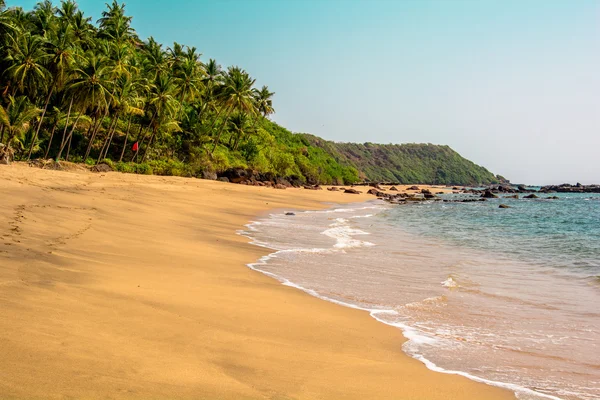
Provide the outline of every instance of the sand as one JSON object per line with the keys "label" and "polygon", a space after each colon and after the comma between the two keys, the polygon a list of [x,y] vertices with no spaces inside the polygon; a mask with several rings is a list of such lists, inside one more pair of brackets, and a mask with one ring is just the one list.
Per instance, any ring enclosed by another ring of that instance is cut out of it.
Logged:
{"label": "sand", "polygon": [[270,209],[314,209],[326,207],[325,202],[364,201],[373,196],[296,189],[280,190],[182,178],[106,173],[48,171],[16,164],[0,167],[0,399],[369,399],[512,399],[513,393],[451,375],[436,373],[401,352],[402,331],[376,322],[366,313],[319,300],[245,267],[267,252],[234,233],[250,220]]}

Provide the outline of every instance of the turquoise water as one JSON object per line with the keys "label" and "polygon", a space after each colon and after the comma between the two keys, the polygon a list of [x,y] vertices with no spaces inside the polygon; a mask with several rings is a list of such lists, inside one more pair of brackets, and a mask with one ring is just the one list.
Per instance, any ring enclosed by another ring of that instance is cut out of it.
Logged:
{"label": "turquoise water", "polygon": [[[463,203],[428,202],[394,206],[376,201],[359,205],[339,206],[323,211],[295,212],[294,216],[275,213],[250,225],[245,233],[257,245],[273,249],[273,253],[249,267],[322,299],[367,311],[378,321],[400,328],[409,341],[400,345],[404,351],[436,371],[460,374],[479,381],[513,390],[520,400],[548,399],[583,400],[600,399],[600,218],[600,195],[580,194],[559,195],[559,200],[494,199],[487,202]],[[510,205],[510,209],[498,209],[500,203]],[[446,195],[448,199],[459,199],[462,195]]]}
{"label": "turquoise water", "polygon": [[[590,278],[600,278],[600,194],[552,194],[544,196],[558,196],[560,200],[532,199],[511,199],[503,198],[477,203],[431,203],[402,208],[398,207],[388,211],[388,217],[407,231],[426,237],[439,238],[452,244],[510,256],[514,258]],[[499,204],[510,205],[511,209],[498,209]]]}

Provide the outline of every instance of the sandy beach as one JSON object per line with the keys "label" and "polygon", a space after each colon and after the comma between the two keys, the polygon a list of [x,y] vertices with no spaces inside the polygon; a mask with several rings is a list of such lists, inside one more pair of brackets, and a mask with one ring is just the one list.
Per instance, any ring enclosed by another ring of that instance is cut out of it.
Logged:
{"label": "sandy beach", "polygon": [[83,170],[69,172],[43,170],[22,165],[0,166],[0,398],[5,399],[410,399],[515,399],[511,392],[476,383],[461,377],[433,372],[401,351],[402,331],[376,322],[367,313],[331,304],[284,285],[244,266],[266,254],[267,250],[251,245],[235,232],[258,215],[272,209],[319,209],[333,203],[372,200],[373,196],[296,189],[280,190],[193,179],[113,173],[95,174]]}

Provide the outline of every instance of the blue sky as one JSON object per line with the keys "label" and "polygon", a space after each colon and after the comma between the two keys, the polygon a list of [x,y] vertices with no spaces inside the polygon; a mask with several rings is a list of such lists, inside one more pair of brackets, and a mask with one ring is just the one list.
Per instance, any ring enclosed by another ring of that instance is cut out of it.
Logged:
{"label": "blue sky", "polygon": [[[519,183],[600,182],[600,0],[396,0],[363,1],[355,0],[233,0],[211,1],[175,0],[168,1],[128,0],[127,13],[134,16],[134,26],[142,38],[152,35],[160,42],[169,44],[175,41],[197,47],[205,59],[215,58],[224,66],[236,64],[248,69],[260,85],[267,84],[275,93],[276,121],[293,131],[314,133],[330,140],[389,143],[424,142],[449,145],[466,157]],[[97,20],[105,1],[80,0],[80,8]],[[8,5],[21,5],[29,9],[35,1],[8,1]]]}

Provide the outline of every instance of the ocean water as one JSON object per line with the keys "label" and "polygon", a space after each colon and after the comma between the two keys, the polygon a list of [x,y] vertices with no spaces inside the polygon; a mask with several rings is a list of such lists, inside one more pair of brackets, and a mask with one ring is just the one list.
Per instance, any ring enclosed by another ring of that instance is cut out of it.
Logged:
{"label": "ocean water", "polygon": [[[483,203],[430,203],[393,206],[377,201],[359,205],[339,206],[323,211],[296,212],[292,217],[279,212],[249,224],[243,234],[251,238],[254,244],[272,249],[272,253],[250,267],[323,299],[367,311],[379,321],[402,329],[408,341],[401,346],[406,353],[438,371],[463,375],[473,379],[513,390],[519,399],[600,399],[600,195],[580,194],[559,195],[559,200],[498,199]],[[511,209],[498,209],[500,203],[509,204]]]}

